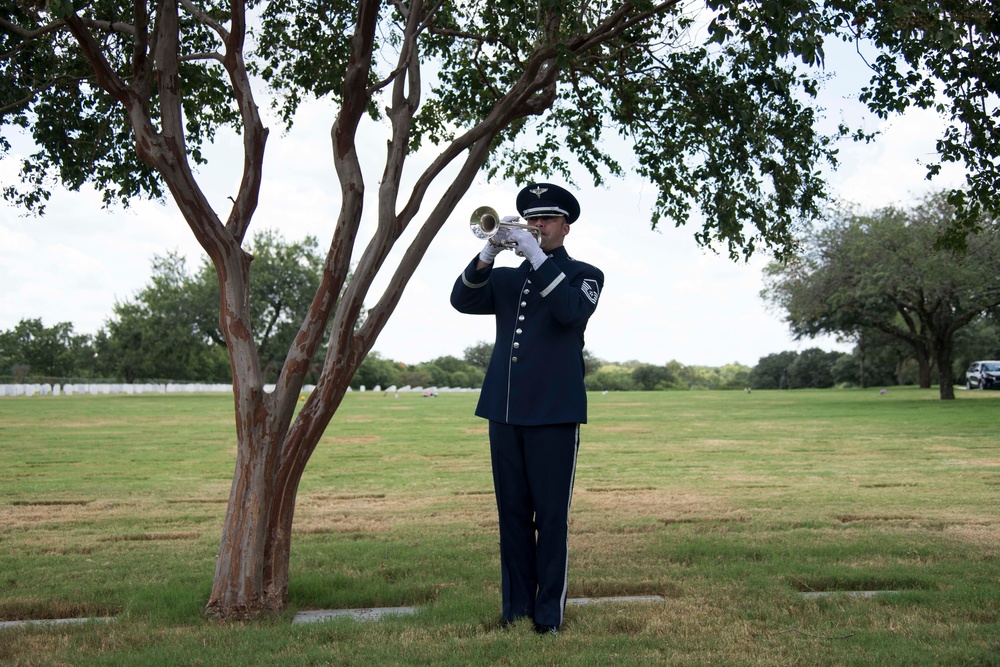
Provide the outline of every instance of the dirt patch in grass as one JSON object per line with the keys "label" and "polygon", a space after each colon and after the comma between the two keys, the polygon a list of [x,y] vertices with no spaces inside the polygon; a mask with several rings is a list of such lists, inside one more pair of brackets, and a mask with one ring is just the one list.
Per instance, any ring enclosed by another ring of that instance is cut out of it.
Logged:
{"label": "dirt patch in grass", "polygon": [[166,504],[228,504],[228,498],[189,498],[187,499],[180,499],[166,500]]}
{"label": "dirt patch in grass", "polygon": [[81,604],[74,602],[35,598],[30,596],[13,599],[0,599],[0,620],[7,621],[42,620],[73,618],[91,618],[113,616],[119,612],[115,607],[103,605]]}
{"label": "dirt patch in grass", "polygon": [[303,499],[305,503],[311,503],[317,505],[322,505],[331,500],[348,500],[371,499],[384,499],[387,495],[383,493],[372,493],[368,494],[348,494],[318,495],[311,496],[307,499]]}
{"label": "dirt patch in grass", "polygon": [[604,487],[588,488],[584,491],[591,493],[625,493],[643,491],[655,491],[656,487],[647,486],[642,487]]}
{"label": "dirt patch in grass", "polygon": [[104,512],[102,504],[90,504],[88,500],[86,503],[39,502],[21,503],[13,504],[10,510],[5,513],[4,519],[0,526],[0,533],[6,533],[15,531],[43,529],[54,524],[59,525],[67,523],[88,520]]}
{"label": "dirt patch in grass", "polygon": [[32,501],[15,501],[11,503],[14,506],[22,507],[43,506],[63,506],[86,505],[93,501],[87,500],[34,500]]}
{"label": "dirt patch in grass", "polygon": [[836,520],[842,523],[867,523],[890,522],[899,522],[910,523],[916,521],[920,521],[923,517],[905,514],[895,515],[888,514],[884,515],[880,514],[845,514],[835,516]]}
{"label": "dirt patch in grass", "polygon": [[394,526],[402,522],[402,518],[371,515],[358,515],[323,513],[297,518],[294,524],[293,533],[304,534],[344,534],[365,533],[369,534],[389,532]]}
{"label": "dirt patch in grass", "polygon": [[710,516],[694,517],[672,518],[662,518],[658,521],[666,525],[675,524],[717,523],[728,523],[737,522],[742,523],[751,521],[750,515],[736,515],[734,516]]}
{"label": "dirt patch in grass", "polygon": [[582,535],[590,533],[592,534],[613,535],[628,535],[649,533],[657,531],[661,527],[651,523],[615,524],[590,524],[583,522],[576,523],[571,518],[571,534],[577,534]]}
{"label": "dirt patch in grass", "polygon": [[[0,525],[0,534],[24,533],[26,540],[32,535],[44,540],[54,539],[60,543],[88,535],[96,539],[106,536],[153,533],[163,532],[161,526],[169,534],[180,524],[187,533],[193,522],[200,523],[199,511],[191,508],[198,507],[197,503],[188,508],[161,499],[134,502],[115,502],[96,500],[85,504],[30,504],[7,507]],[[221,516],[221,509],[204,509],[204,515],[210,517]],[[141,524],[134,521],[137,516],[142,516]]]}
{"label": "dirt patch in grass", "polygon": [[899,483],[881,483],[859,484],[859,488],[870,488],[874,489],[883,488],[894,488],[917,487],[918,483],[904,482]]}
{"label": "dirt patch in grass", "polygon": [[100,537],[97,541],[104,542],[153,541],[188,540],[192,540],[200,538],[201,534],[196,532],[176,532],[174,533],[148,533],[125,535],[115,535]]}
{"label": "dirt patch in grass", "polygon": [[934,588],[927,582],[917,577],[901,576],[866,576],[860,575],[823,575],[801,578],[795,578],[789,581],[790,586],[800,592],[853,592],[876,591],[927,590]]}
{"label": "dirt patch in grass", "polygon": [[303,522],[303,525],[296,525],[293,532],[302,535],[314,535],[337,534],[345,535],[387,533],[391,530],[391,523],[386,521],[361,520],[336,521],[321,525],[314,522]]}
{"label": "dirt patch in grass", "polygon": [[[677,598],[681,596],[682,590],[678,584],[665,578],[661,579],[651,579],[643,581],[617,580],[612,576],[606,579],[579,581],[571,581],[569,597],[585,597],[589,598],[612,597],[652,596],[656,595],[665,598]],[[621,603],[621,605],[631,607],[635,602]]]}

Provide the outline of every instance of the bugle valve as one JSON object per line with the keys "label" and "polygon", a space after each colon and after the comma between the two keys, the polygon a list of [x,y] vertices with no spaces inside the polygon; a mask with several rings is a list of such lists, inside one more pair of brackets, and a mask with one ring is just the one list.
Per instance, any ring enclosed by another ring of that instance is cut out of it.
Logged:
{"label": "bugle valve", "polygon": [[540,245],[541,239],[539,230],[534,226],[513,221],[521,218],[500,218],[496,210],[488,206],[482,206],[475,210],[470,219],[470,229],[477,238],[486,239],[493,245],[497,247],[517,249],[517,242],[508,238],[506,234],[499,233],[505,228],[520,228],[528,230]]}

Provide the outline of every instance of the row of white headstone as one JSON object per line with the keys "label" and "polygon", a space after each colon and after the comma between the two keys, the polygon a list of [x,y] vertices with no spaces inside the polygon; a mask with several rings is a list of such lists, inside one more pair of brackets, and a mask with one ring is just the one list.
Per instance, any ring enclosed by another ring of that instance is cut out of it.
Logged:
{"label": "row of white headstone", "polygon": [[426,388],[422,386],[412,387],[408,385],[398,388],[394,385],[384,388],[378,385],[368,390],[365,385],[361,385],[358,390],[362,392],[366,391],[387,393],[410,392],[420,392],[428,394],[436,394],[439,392],[461,392],[480,391],[480,388],[463,388],[441,387],[430,387]]}
{"label": "row of white headstone", "polygon": [[127,394],[151,394],[205,392],[232,392],[232,387],[228,384],[193,383],[188,384],[168,383],[119,384],[99,383],[80,383],[52,384],[44,383],[42,384],[0,384],[0,396],[52,396],[81,394],[96,395]]}
{"label": "row of white headstone", "polygon": [[[232,393],[232,385],[222,383],[146,383],[140,384],[78,383],[54,384],[44,383],[42,384],[0,384],[0,397],[13,396],[107,395],[123,394],[128,395],[178,393]],[[425,392],[425,387],[412,387],[408,385],[400,388],[393,386],[384,389],[379,385],[369,391],[380,392]],[[430,391],[436,392],[461,392],[474,390],[448,387],[435,388]],[[302,388],[302,393],[310,393],[316,386],[307,385]],[[276,385],[269,384],[264,387],[265,392],[271,393]],[[366,392],[366,387],[362,384],[359,391]]]}

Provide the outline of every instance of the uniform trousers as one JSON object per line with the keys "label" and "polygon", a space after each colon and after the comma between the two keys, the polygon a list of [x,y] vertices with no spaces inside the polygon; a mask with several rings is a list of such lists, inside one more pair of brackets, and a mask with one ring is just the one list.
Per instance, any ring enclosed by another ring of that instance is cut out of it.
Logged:
{"label": "uniform trousers", "polygon": [[568,586],[568,517],[573,488],[579,440],[579,423],[534,426],[519,426],[490,421],[489,431],[493,477],[499,520],[502,596],[502,617],[507,622],[523,617],[532,618],[536,624],[551,626],[562,625]]}

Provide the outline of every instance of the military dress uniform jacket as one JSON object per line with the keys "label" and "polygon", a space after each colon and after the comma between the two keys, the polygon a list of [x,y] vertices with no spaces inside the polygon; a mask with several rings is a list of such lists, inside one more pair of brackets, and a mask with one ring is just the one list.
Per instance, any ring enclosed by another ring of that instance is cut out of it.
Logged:
{"label": "military dress uniform jacket", "polygon": [[491,265],[480,271],[476,270],[477,256],[455,282],[451,296],[452,307],[465,314],[494,314],[496,322],[496,340],[475,415],[497,422],[528,426],[569,423],[586,423],[587,403],[584,385],[584,334],[588,320],[596,308],[604,281],[604,274],[594,266],[570,258],[563,247],[554,250],[536,272],[527,260],[516,268],[495,268]]}

